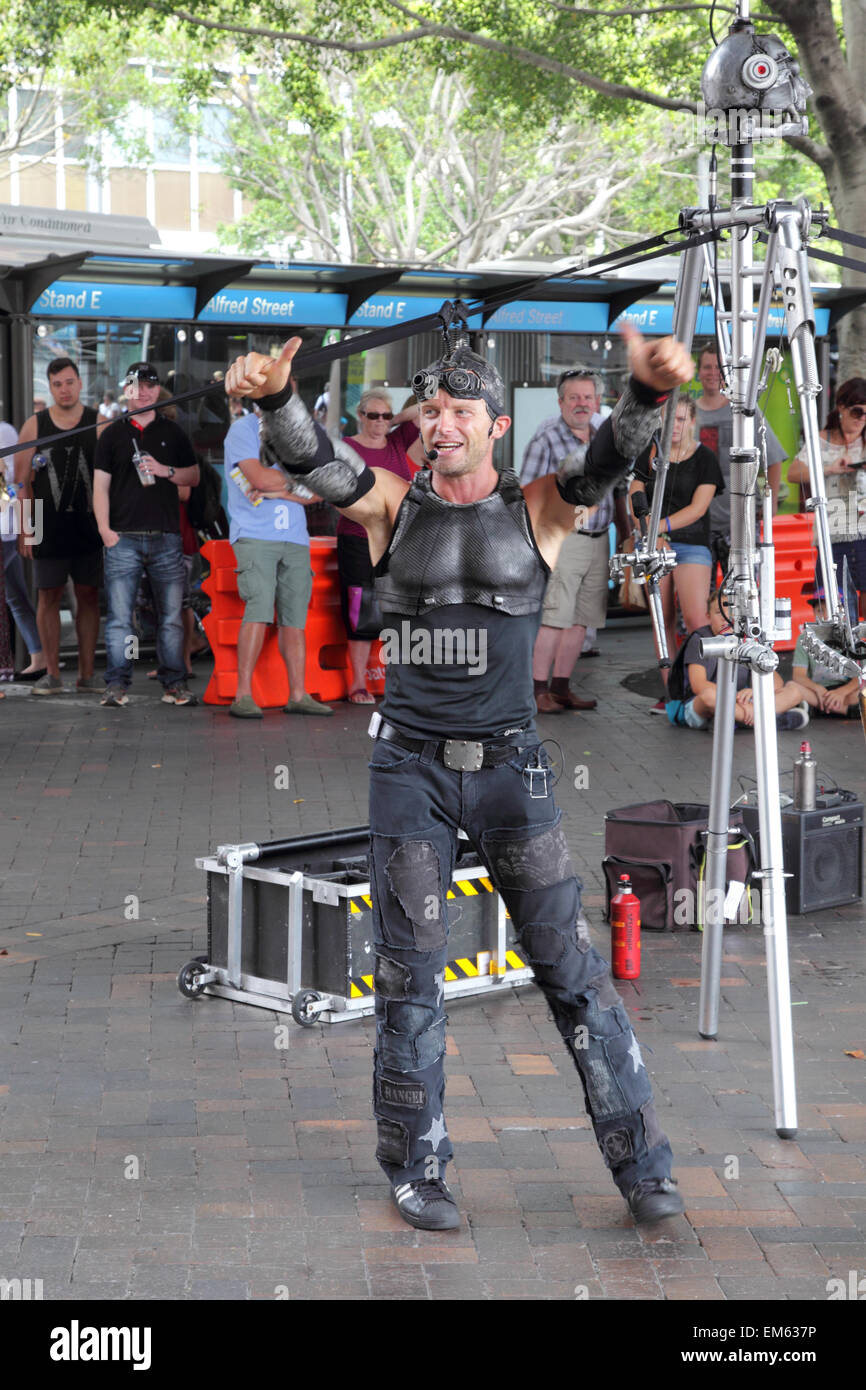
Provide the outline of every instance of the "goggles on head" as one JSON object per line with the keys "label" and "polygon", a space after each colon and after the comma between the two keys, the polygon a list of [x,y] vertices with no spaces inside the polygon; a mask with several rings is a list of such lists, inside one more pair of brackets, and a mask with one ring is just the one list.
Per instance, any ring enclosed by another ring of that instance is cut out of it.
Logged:
{"label": "goggles on head", "polygon": [[498,372],[482,359],[466,348],[458,348],[454,354],[445,357],[416,373],[412,381],[412,388],[419,402],[431,399],[441,389],[456,399],[476,399],[483,400],[492,419],[496,419],[504,413],[504,387]]}

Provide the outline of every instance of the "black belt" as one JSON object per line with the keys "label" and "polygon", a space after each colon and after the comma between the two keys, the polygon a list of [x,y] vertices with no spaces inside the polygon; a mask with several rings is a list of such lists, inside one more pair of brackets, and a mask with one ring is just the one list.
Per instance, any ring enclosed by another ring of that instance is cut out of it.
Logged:
{"label": "black belt", "polygon": [[608,535],[608,530],[592,532],[580,529],[577,534],[591,538],[599,538]]}
{"label": "black belt", "polygon": [[498,740],[463,740],[459,739],[433,740],[414,739],[398,730],[376,713],[372,718],[368,732],[375,739],[390,742],[408,751],[415,752],[432,751],[432,756],[451,770],[474,771],[484,767],[499,767],[525,748],[533,746],[538,741],[533,737],[524,742],[503,744]]}

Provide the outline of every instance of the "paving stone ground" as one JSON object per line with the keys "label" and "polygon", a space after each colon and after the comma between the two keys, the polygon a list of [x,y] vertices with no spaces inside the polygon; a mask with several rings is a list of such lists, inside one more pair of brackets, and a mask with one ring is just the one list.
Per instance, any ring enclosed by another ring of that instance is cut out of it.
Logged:
{"label": "paving stone ground", "polygon": [[[749,926],[727,931],[718,1042],[697,1036],[700,936],[644,933],[642,977],[621,987],[653,1078],[659,1115],[672,1141],[687,1214],[647,1230],[635,1228],[604,1167],[584,1113],[580,1085],[535,986],[449,1005],[447,1114],[457,1156],[450,1176],[464,1215],[460,1231],[443,1235],[414,1232],[395,1215],[375,1160],[370,1101],[373,1020],[289,1030],[289,1047],[274,1047],[279,1014],[226,1001],[182,999],[174,983],[177,969],[206,944],[204,881],[194,858],[228,841],[261,840],[366,822],[367,711],[339,704],[333,719],[291,719],[276,710],[260,722],[231,720],[223,709],[163,707],[141,671],[129,707],[114,710],[73,694],[42,703],[14,690],[0,708],[5,793],[0,821],[0,861],[3,865],[0,1276],[42,1279],[44,1299],[309,1300],[827,1300],[830,1279],[866,1278],[866,1059],[866,1018],[863,904],[788,919],[800,1127],[794,1143],[775,1136],[763,933]],[[595,941],[607,955],[610,935],[602,919],[603,816],[609,808],[656,798],[706,801],[712,740],[648,716],[649,701],[622,686],[625,675],[650,665],[649,629],[614,627],[601,635],[602,660],[582,663],[576,685],[600,698],[597,712],[542,719],[541,731],[562,745],[564,774],[557,790]],[[866,749],[858,725],[825,721],[809,729],[823,777],[866,796]],[[754,736],[737,735],[734,773],[753,774]],[[798,734],[779,737],[783,769],[797,753]]]}

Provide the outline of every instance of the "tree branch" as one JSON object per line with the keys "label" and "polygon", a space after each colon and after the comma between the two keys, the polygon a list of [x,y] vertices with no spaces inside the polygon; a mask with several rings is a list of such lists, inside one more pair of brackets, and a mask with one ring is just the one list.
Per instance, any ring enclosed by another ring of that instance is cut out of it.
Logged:
{"label": "tree branch", "polygon": [[787,144],[814,162],[821,170],[826,178],[833,171],[835,163],[833,153],[827,145],[818,142],[807,136],[788,135],[783,138]]}
{"label": "tree branch", "polygon": [[285,30],[278,30],[262,27],[241,25],[223,20],[208,20],[156,0],[143,0],[144,6],[165,18],[176,18],[189,25],[204,29],[278,41],[298,42],[309,46],[347,52],[367,52],[409,43],[427,36],[425,30],[421,29],[397,34],[378,39],[356,41],[319,38],[315,35]]}
{"label": "tree branch", "polygon": [[504,42],[450,25],[443,25],[428,21],[397,0],[384,0],[385,4],[419,24],[425,36],[449,38],[508,56],[545,71],[569,78],[603,95],[613,98],[624,98],[636,100],[668,110],[681,110],[694,113],[698,110],[696,104],[683,99],[665,98],[647,90],[624,84],[607,82],[586,71],[516,45]]}

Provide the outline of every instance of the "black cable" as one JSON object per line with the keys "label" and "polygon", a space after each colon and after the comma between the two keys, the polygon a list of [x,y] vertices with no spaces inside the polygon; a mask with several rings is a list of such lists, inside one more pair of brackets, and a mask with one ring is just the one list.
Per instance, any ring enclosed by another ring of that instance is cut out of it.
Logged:
{"label": "black cable", "polygon": [[[502,291],[466,304],[468,317],[484,311],[489,306],[499,307],[553,278],[573,280],[596,278],[593,269],[604,264],[612,271],[670,254],[676,255],[689,248],[713,240],[717,232],[695,234],[672,246],[664,241],[667,236],[681,233],[677,227],[589,261],[584,266],[565,272],[559,271],[510,287],[507,295]],[[424,332],[441,330],[442,318],[436,313],[385,328],[371,330],[329,346],[299,353],[292,364],[296,370],[309,369]],[[224,382],[213,383],[178,394],[149,407],[126,412],[130,416],[194,400],[218,390],[225,391]],[[42,448],[95,428],[91,425],[63,431],[42,438],[38,442]],[[36,441],[0,447],[0,458],[36,446]],[[647,247],[655,248],[635,257],[628,253]]]}
{"label": "black cable", "polygon": [[847,244],[862,247],[866,247],[866,237],[847,232],[841,229],[829,226],[825,226],[822,230],[822,234]]}
{"label": "black cable", "polygon": [[808,247],[807,252],[808,259],[816,259],[846,268],[861,272],[866,272],[866,262],[849,257],[835,255],[828,252],[820,251],[813,247]]}

